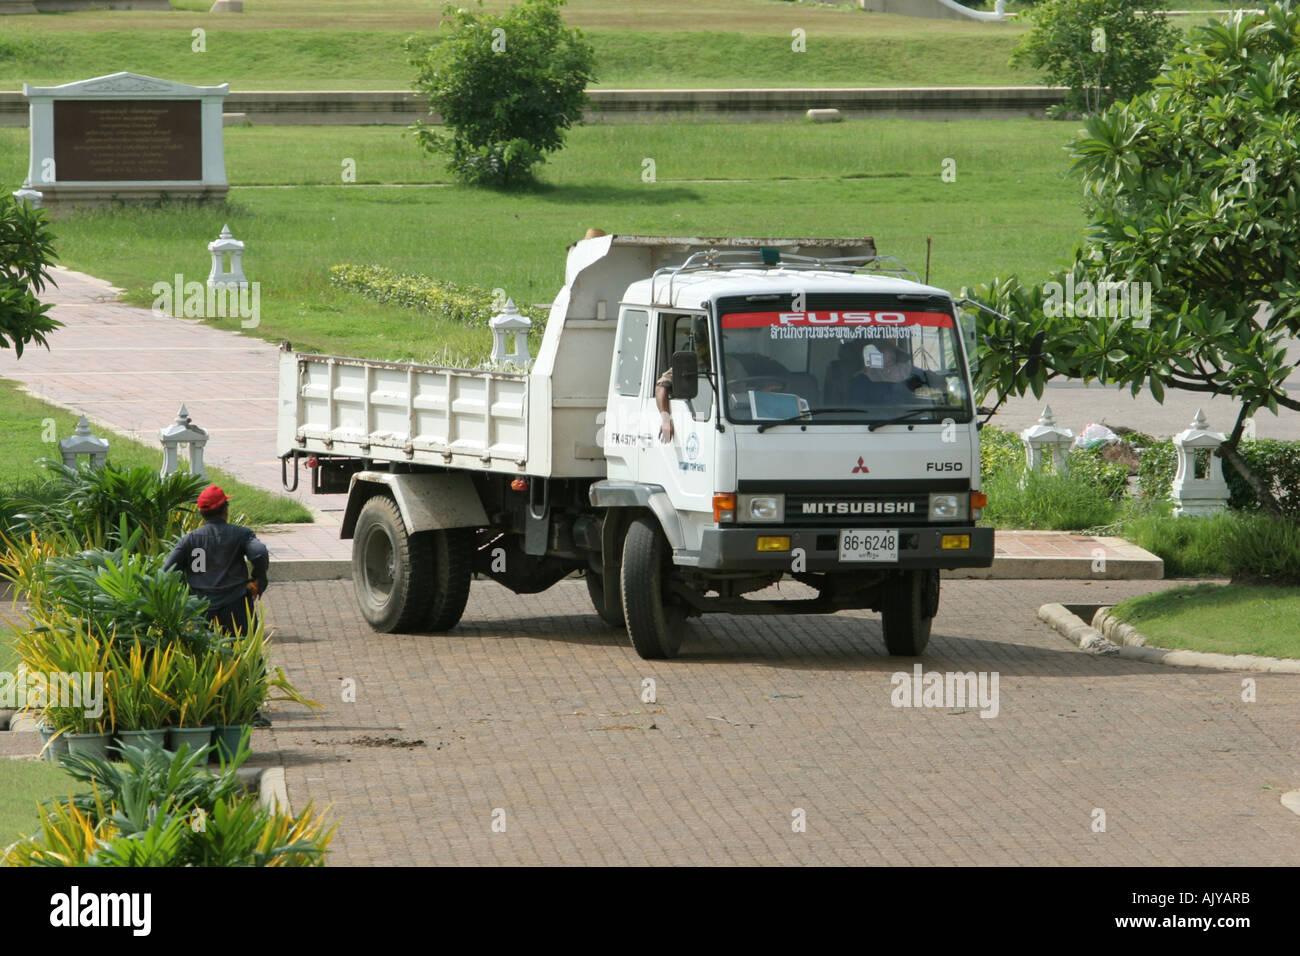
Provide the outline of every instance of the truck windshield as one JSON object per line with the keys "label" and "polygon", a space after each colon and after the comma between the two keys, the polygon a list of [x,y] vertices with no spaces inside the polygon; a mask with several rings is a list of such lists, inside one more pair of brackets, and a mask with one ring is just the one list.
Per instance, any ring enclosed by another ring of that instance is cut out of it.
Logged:
{"label": "truck windshield", "polygon": [[725,407],[730,422],[758,423],[806,416],[810,422],[831,424],[880,422],[906,415],[909,422],[970,421],[971,411],[956,325],[950,313],[895,306],[896,311],[840,309],[799,312],[791,311],[728,310],[724,301],[720,305],[721,350]]}

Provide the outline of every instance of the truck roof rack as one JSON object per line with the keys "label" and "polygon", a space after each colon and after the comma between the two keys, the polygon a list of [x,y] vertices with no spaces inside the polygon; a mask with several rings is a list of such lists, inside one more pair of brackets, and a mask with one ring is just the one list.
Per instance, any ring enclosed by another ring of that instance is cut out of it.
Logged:
{"label": "truck roof rack", "polygon": [[[651,294],[654,299],[655,284],[661,276],[668,275],[667,302],[672,303],[673,283],[678,275],[691,272],[718,271],[745,269],[784,269],[843,272],[849,274],[864,270],[868,271],[911,276],[914,281],[920,281],[916,273],[902,265],[900,260],[892,256],[872,255],[840,257],[824,257],[787,253],[775,247],[759,247],[746,249],[709,249],[691,254],[679,265],[660,267],[651,276]],[[879,263],[892,262],[895,266],[886,268]]]}

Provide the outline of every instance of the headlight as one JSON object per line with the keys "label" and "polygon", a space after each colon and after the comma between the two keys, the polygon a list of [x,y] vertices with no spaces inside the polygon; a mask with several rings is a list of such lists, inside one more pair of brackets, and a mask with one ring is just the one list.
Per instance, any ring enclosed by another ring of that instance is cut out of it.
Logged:
{"label": "headlight", "polygon": [[963,520],[966,516],[966,510],[964,506],[966,496],[957,494],[930,494],[929,499],[929,521],[944,521]]}
{"label": "headlight", "polygon": [[784,495],[751,495],[740,495],[739,510],[739,520],[743,522],[772,523],[778,523],[784,521]]}

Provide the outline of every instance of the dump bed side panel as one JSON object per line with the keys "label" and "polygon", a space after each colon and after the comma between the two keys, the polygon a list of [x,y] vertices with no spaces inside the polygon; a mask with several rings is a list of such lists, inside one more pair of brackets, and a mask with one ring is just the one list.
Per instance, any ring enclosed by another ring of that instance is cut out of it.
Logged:
{"label": "dump bed side panel", "polygon": [[280,455],[293,450],[373,459],[520,474],[528,470],[528,379],[526,375],[462,370],[285,352],[280,357],[280,417],[278,436]]}

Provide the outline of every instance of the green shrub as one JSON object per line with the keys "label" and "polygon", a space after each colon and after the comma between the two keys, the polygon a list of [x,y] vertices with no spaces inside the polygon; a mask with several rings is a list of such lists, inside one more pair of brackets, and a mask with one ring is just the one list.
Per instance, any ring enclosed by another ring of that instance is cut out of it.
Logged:
{"label": "green shrub", "polygon": [[89,622],[96,633],[106,635],[117,645],[134,642],[149,648],[180,642],[189,651],[203,651],[220,640],[207,620],[208,600],[190,592],[185,576],[178,569],[162,570],[164,556],[115,551],[90,550],[48,561],[49,574],[45,591],[28,611],[39,628],[56,629],[71,616]]}
{"label": "green shrub", "polygon": [[60,761],[74,779],[88,785],[89,791],[45,803],[41,832],[4,850],[2,863],[13,866],[321,866],[336,827],[325,828],[323,817],[309,804],[297,817],[261,806],[258,796],[246,791],[236,773],[248,754],[246,736],[237,754],[214,775],[206,767],[206,748],[196,753],[183,746],[177,754],[152,745],[125,748],[121,764],[83,755],[63,756]]}
{"label": "green shrub", "polygon": [[1159,501],[1168,500],[1171,486],[1177,467],[1177,454],[1171,440],[1166,440],[1155,442],[1145,448],[1141,454],[1138,472],[1138,482],[1140,493],[1143,497]]}
{"label": "green shrub", "polygon": [[994,475],[984,488],[989,500],[982,517],[982,523],[1002,528],[1053,530],[1081,530],[1105,525],[1115,520],[1119,507],[1096,482],[1078,474],[1057,475],[1048,471],[1018,474],[1004,471]]}
{"label": "green shrub", "polygon": [[982,482],[987,482],[995,474],[1020,474],[1025,466],[1025,447],[1022,440],[1015,434],[993,426],[987,426],[980,430],[981,466],[981,474]]}
{"label": "green shrub", "polygon": [[[365,266],[342,264],[330,267],[330,283],[336,287],[357,293],[375,301],[397,305],[472,327],[487,328],[494,311],[494,293],[475,286],[460,285],[416,274],[402,273],[377,265]],[[533,334],[540,334],[546,324],[547,310],[533,306],[518,307],[520,312],[533,320]]]}
{"label": "green shrub", "polygon": [[[1269,488],[1285,514],[1300,519],[1300,441],[1285,441],[1269,439],[1241,442],[1238,450],[1254,472]],[[1257,510],[1263,507],[1253,490],[1231,465],[1225,463],[1223,470],[1230,492],[1230,507],[1247,510]]]}
{"label": "green shrub", "polygon": [[96,469],[84,463],[74,469],[47,458],[40,462],[54,476],[51,482],[36,487],[28,498],[17,497],[6,508],[9,525],[1,529],[8,537],[21,536],[34,532],[43,537],[54,536],[65,538],[82,548],[120,548],[124,543],[124,534],[137,535],[136,549],[155,554],[171,546],[171,542],[198,522],[194,501],[207,480],[181,471],[162,478],[153,468],[143,465],[121,470],[109,462]]}
{"label": "green shrub", "polygon": [[1123,464],[1107,461],[1102,458],[1100,449],[1091,450],[1082,448],[1073,448],[1068,455],[1069,469],[1072,475],[1097,487],[1107,499],[1118,500],[1126,494],[1128,480],[1128,470]]}

